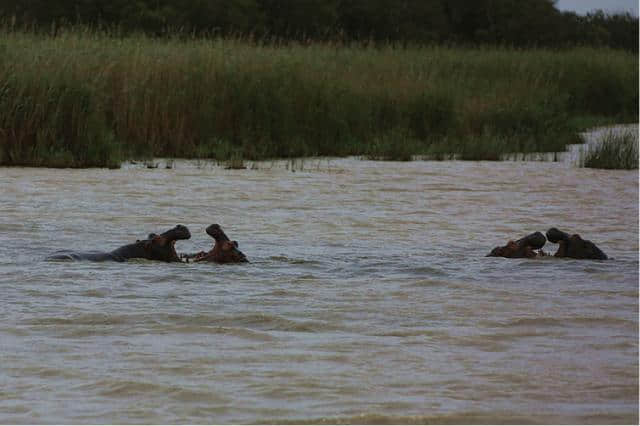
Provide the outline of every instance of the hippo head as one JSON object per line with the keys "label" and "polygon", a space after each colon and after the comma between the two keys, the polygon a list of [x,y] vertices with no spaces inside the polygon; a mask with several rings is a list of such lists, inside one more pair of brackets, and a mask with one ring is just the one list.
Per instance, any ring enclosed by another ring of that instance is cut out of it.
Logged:
{"label": "hippo head", "polygon": [[542,248],[546,242],[545,236],[539,232],[534,232],[516,241],[510,241],[504,246],[494,248],[486,257],[524,258],[532,258],[539,255],[534,250]]}
{"label": "hippo head", "polygon": [[494,257],[517,258],[532,258],[538,255],[530,245],[523,244],[519,244],[513,241],[509,241],[505,246],[496,247],[485,257]]}
{"label": "hippo head", "polygon": [[534,232],[516,241],[516,244],[520,246],[529,246],[533,249],[541,249],[545,244],[547,240],[544,235],[540,232]]}
{"label": "hippo head", "polygon": [[571,235],[556,228],[550,228],[546,234],[549,241],[560,244],[558,250],[554,256],[557,257],[566,257],[580,259],[594,259],[605,260],[609,257],[592,242],[588,240],[584,240],[580,235],[576,234]]}
{"label": "hippo head", "polygon": [[219,263],[244,263],[248,261],[245,255],[238,249],[238,245],[237,241],[223,241],[225,242],[219,243],[220,247],[219,251],[216,249],[216,261]]}
{"label": "hippo head", "polygon": [[505,257],[510,258],[518,251],[519,247],[514,241],[510,241],[504,246],[498,246],[491,250],[487,257]]}
{"label": "hippo head", "polygon": [[151,260],[156,260],[168,262],[179,262],[181,261],[175,249],[175,242],[178,240],[185,240],[190,238],[191,236],[190,232],[186,226],[178,225],[177,226],[159,235],[151,233],[147,240],[140,241],[139,243],[143,245],[144,253],[145,253],[144,257]]}
{"label": "hippo head", "polygon": [[568,241],[570,236],[566,233],[554,227],[552,228],[551,228],[546,232],[546,236],[548,240],[552,243],[558,243],[561,241]]}
{"label": "hippo head", "polygon": [[237,241],[231,241],[218,224],[213,224],[206,228],[206,233],[216,240],[216,242],[212,251],[211,252],[211,260],[220,263],[243,263],[248,261],[245,255],[239,250]]}

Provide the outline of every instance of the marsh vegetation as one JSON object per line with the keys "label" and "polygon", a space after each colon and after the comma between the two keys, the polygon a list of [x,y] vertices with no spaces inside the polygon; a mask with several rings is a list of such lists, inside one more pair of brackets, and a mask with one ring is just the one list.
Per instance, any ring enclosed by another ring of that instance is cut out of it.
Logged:
{"label": "marsh vegetation", "polygon": [[625,132],[621,133],[608,132],[604,136],[593,149],[587,152],[584,162],[584,166],[589,168],[610,169],[638,169],[638,137],[637,133]]}
{"label": "marsh vegetation", "polygon": [[6,30],[0,34],[0,165],[71,167],[105,166],[116,167],[125,159],[157,157],[209,158],[234,162],[272,158],[360,155],[377,159],[410,159],[412,155],[428,155],[441,159],[453,153],[464,159],[499,159],[504,152],[563,151],[566,144],[575,142],[575,133],[593,124],[638,120],[638,54],[604,48],[576,48],[571,50],[443,47],[352,44],[331,42],[264,44],[246,38],[150,38],[141,34],[118,38],[95,30],[58,31],[55,37]]}

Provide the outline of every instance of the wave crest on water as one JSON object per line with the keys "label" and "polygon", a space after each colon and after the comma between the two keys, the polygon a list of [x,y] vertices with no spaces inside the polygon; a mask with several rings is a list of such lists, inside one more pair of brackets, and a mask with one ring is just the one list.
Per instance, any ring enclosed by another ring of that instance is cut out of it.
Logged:
{"label": "wave crest on water", "polygon": [[[45,317],[35,318],[27,321],[27,325],[34,326],[64,326],[65,333],[77,336],[87,335],[92,333],[101,334],[121,334],[158,333],[162,334],[175,333],[220,333],[245,334],[249,336],[264,339],[271,339],[268,335],[257,333],[256,331],[316,332],[333,331],[337,328],[326,321],[289,319],[282,316],[263,313],[251,313],[230,315],[202,314],[152,314],[112,315],[101,313],[89,313],[66,317]],[[91,331],[85,328],[91,326]]]}
{"label": "wave crest on water", "polygon": [[256,424],[320,424],[325,425],[338,424],[359,425],[372,424],[389,425],[398,424],[431,425],[445,424],[449,425],[462,424],[557,424],[565,423],[574,424],[628,424],[630,419],[634,419],[637,424],[638,413],[629,413],[613,414],[606,412],[597,412],[586,414],[578,414],[571,416],[560,416],[552,413],[543,411],[532,415],[526,415],[515,413],[485,411],[487,412],[465,412],[454,414],[443,414],[408,416],[397,416],[374,413],[367,413],[358,415],[341,417],[324,417],[305,419],[304,418],[257,421]]}
{"label": "wave crest on water", "polygon": [[562,317],[558,318],[540,317],[538,318],[522,318],[511,321],[502,325],[506,327],[564,327],[596,325],[603,326],[610,325],[635,327],[636,329],[638,325],[636,321],[622,319],[611,317]]}
{"label": "wave crest on water", "polygon": [[520,424],[528,424],[545,423],[535,416],[529,416],[505,413],[494,413],[470,412],[453,415],[397,416],[387,415],[376,413],[369,413],[344,417],[324,417],[309,419],[297,419],[293,420],[289,419],[268,421],[257,421],[256,424],[322,424],[326,425],[335,424],[363,425],[368,424],[379,424],[383,425],[404,424]]}

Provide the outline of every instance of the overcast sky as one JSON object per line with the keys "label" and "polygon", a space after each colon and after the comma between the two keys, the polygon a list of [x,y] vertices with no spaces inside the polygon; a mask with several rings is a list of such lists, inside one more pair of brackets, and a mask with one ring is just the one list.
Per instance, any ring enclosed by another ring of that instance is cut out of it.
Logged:
{"label": "overcast sky", "polygon": [[584,14],[594,9],[601,9],[612,12],[631,12],[633,15],[638,16],[638,0],[558,0],[556,4],[557,8],[561,10],[571,10],[580,14]]}

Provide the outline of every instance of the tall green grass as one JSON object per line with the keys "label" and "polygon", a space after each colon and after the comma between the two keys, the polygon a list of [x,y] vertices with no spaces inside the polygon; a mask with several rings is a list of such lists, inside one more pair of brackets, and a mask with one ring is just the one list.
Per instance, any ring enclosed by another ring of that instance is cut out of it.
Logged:
{"label": "tall green grass", "polygon": [[363,155],[370,158],[407,159],[419,154],[442,156],[453,153],[469,159],[496,159],[503,152],[561,151],[585,122],[637,121],[638,113],[638,55],[618,51],[587,48],[561,51],[432,47],[373,47],[326,44],[267,46],[236,39],[155,40],[141,36],[114,38],[95,32],[80,30],[60,33],[56,38],[0,31],[0,164],[70,167],[117,166],[123,159],[154,156],[229,159],[261,159],[282,157]]}
{"label": "tall green grass", "polygon": [[586,156],[584,162],[584,167],[604,169],[638,169],[639,156],[638,147],[638,135],[630,132],[620,133],[608,132],[602,139],[595,148],[589,151]]}

